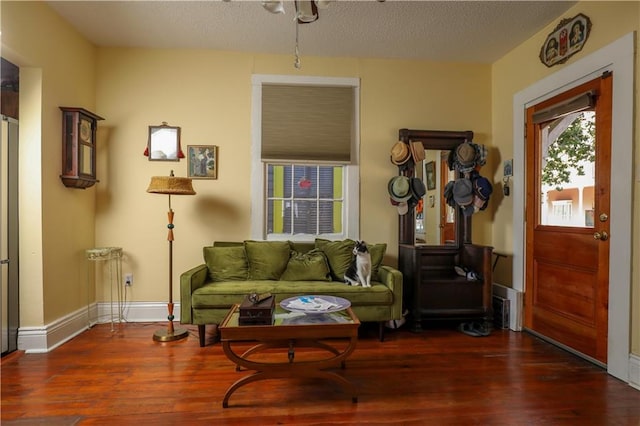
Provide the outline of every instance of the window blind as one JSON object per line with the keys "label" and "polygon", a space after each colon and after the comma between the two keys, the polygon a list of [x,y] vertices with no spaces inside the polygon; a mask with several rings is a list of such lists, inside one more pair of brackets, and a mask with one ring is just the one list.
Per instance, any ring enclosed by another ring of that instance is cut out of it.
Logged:
{"label": "window blind", "polygon": [[351,153],[354,113],[354,88],[347,87],[264,84],[262,88],[262,132],[261,159],[268,161],[278,160],[301,161],[321,161],[347,163],[351,161]]}
{"label": "window blind", "polygon": [[588,92],[580,95],[559,104],[556,104],[533,113],[533,123],[537,124],[556,119],[569,114],[592,108],[595,104],[595,94],[592,90]]}

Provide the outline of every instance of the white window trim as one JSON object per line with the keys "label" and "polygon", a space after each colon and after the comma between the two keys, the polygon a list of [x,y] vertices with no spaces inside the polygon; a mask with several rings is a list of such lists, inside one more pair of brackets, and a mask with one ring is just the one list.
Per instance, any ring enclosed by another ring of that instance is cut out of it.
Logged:
{"label": "white window trim", "polygon": [[[351,162],[344,167],[344,186],[343,233],[341,237],[353,239],[359,239],[359,206],[360,202],[359,189],[359,148],[360,142],[359,121],[359,102],[360,80],[356,78],[295,76],[289,75],[267,75],[257,74],[252,76],[252,146],[251,155],[252,159],[251,176],[251,238],[255,240],[266,240],[265,199],[264,195],[266,190],[265,168],[260,157],[262,136],[261,132],[262,124],[261,120],[262,90],[262,84],[287,84],[345,86],[353,87],[355,103],[354,110],[354,135],[351,148]],[[310,235],[286,235],[287,240],[309,240]]]}

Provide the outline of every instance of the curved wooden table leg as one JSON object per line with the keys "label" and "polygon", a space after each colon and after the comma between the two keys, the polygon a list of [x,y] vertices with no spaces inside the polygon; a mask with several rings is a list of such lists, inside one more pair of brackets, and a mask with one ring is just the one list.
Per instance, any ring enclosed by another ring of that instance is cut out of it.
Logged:
{"label": "curved wooden table leg", "polygon": [[[287,345],[281,341],[276,341],[272,342],[264,342],[256,345],[248,349],[238,357],[244,359],[248,358],[252,354],[268,349],[285,347],[283,346]],[[312,347],[316,348],[323,349],[336,355],[340,355],[340,351],[337,349],[325,343],[319,341],[311,340],[301,340],[301,342],[304,342],[305,347]],[[241,366],[236,364],[236,371],[241,371]],[[341,364],[341,368],[344,369],[345,368],[345,364],[344,360]]]}
{"label": "curved wooden table leg", "polygon": [[[330,380],[340,385],[351,395],[353,403],[357,403],[358,398],[355,386],[345,378],[333,372],[323,370],[340,365],[344,368],[345,359],[354,351],[357,341],[357,337],[352,337],[345,349],[341,351],[336,348],[316,340],[308,339],[266,342],[258,344],[239,355],[233,349],[230,341],[223,341],[222,346],[225,354],[238,368],[243,367],[256,372],[238,380],[228,388],[223,399],[223,408],[228,408],[228,402],[231,395],[239,388],[247,384],[260,380],[280,378],[322,378]],[[259,362],[248,360],[247,356],[262,349],[275,347],[288,348],[289,352],[288,362],[272,363]],[[335,355],[330,358],[295,363],[291,353],[298,342],[303,347],[312,347],[324,349]]]}
{"label": "curved wooden table leg", "polygon": [[238,380],[233,384],[229,387],[225,393],[222,404],[223,408],[228,408],[228,401],[232,393],[239,388],[245,385],[255,381],[267,379],[269,377],[262,377],[265,375],[264,372],[256,372],[251,375],[246,376]]}

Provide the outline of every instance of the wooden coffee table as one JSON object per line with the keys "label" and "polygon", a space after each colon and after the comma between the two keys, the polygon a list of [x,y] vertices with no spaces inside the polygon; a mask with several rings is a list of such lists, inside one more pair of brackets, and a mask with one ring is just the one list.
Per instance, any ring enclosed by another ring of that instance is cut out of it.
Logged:
{"label": "wooden coffee table", "polygon": [[[243,367],[255,372],[238,380],[229,387],[224,396],[222,407],[227,408],[229,399],[232,393],[242,386],[260,380],[279,378],[301,378],[328,379],[341,385],[352,397],[352,402],[357,403],[357,395],[355,386],[341,375],[325,369],[345,366],[344,361],[355,350],[360,321],[349,307],[343,311],[327,314],[304,315],[288,313],[278,306],[273,325],[238,325],[239,307],[235,304],[219,326],[220,338],[224,353],[235,364],[238,371]],[[271,348],[285,348],[287,356],[283,361],[269,362],[258,359],[250,359],[251,355]],[[319,348],[328,352],[324,358],[321,351],[319,358],[307,359],[296,361],[295,352],[297,348]],[[233,348],[240,345],[246,349],[240,354]],[[247,350],[246,342],[258,343]],[[331,345],[335,342],[343,345]],[[281,318],[284,313],[288,318]]]}

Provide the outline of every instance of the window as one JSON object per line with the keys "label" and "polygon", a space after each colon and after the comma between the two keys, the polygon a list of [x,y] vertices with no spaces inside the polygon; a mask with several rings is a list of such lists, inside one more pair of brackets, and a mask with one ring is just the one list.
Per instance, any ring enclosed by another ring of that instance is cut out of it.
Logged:
{"label": "window", "polygon": [[252,220],[251,238],[261,240],[310,240],[319,236],[330,239],[358,238],[359,220],[358,147],[358,120],[359,79],[255,75],[253,79]]}
{"label": "window", "polygon": [[267,163],[267,198],[266,221],[267,235],[286,235],[290,236],[299,234],[316,235],[342,234],[342,217],[344,201],[342,197],[343,174],[342,166],[306,165],[280,165]]}

